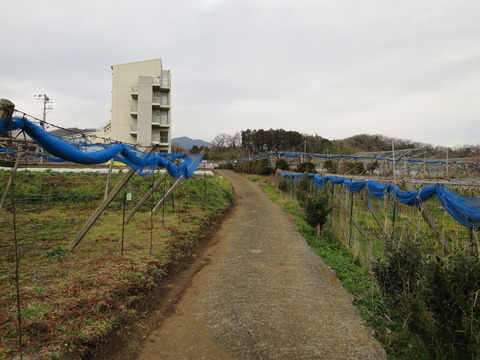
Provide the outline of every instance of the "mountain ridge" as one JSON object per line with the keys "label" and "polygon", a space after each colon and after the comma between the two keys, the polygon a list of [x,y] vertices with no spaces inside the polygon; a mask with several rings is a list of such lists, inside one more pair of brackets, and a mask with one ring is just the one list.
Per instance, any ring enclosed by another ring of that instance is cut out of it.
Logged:
{"label": "mountain ridge", "polygon": [[212,144],[206,141],[199,139],[192,139],[186,136],[182,136],[180,137],[172,138],[171,141],[172,145],[176,144],[177,145],[182,148],[186,150],[190,150],[193,146],[211,148]]}

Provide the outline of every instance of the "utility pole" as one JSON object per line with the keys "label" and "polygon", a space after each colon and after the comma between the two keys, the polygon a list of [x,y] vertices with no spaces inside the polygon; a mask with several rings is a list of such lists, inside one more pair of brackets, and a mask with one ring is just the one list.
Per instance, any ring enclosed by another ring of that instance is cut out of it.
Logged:
{"label": "utility pole", "polygon": [[48,104],[52,104],[53,103],[49,97],[45,94],[41,94],[39,95],[33,95],[38,99],[42,99],[43,101],[43,120],[41,124],[43,129],[44,131],[45,129],[46,116],[47,110],[54,109],[48,107]]}
{"label": "utility pole", "polygon": [[[42,94],[38,95],[33,95],[38,99],[42,99],[43,101],[43,118],[41,122],[42,129],[45,131],[46,129],[46,116],[47,110],[50,110],[54,108],[48,108],[48,104],[52,104],[53,103],[50,99],[46,94]],[[40,157],[39,162],[43,164],[43,157]],[[43,151],[40,147],[39,150],[41,155]]]}

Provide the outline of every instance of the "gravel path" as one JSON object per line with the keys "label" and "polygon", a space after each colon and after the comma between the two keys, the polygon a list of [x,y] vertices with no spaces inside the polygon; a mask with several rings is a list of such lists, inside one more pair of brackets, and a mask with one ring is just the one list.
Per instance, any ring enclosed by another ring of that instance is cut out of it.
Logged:
{"label": "gravel path", "polygon": [[232,213],[223,223],[216,235],[212,245],[207,248],[203,260],[207,264],[192,277],[191,281],[176,304],[174,312],[155,329],[149,331],[139,351],[138,360],[173,359],[338,359],[386,359],[385,352],[364,325],[348,294],[344,291],[335,275],[309,248],[304,239],[297,231],[293,218],[284,212],[255,184],[232,172],[225,171],[221,173],[232,181],[238,201]]}

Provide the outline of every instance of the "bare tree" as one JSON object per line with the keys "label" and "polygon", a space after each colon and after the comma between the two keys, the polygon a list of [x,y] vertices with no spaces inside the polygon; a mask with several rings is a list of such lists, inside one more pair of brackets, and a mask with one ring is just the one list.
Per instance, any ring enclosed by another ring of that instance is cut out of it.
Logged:
{"label": "bare tree", "polygon": [[240,148],[242,141],[241,133],[239,131],[232,136],[229,137],[229,147],[233,148],[234,149]]}
{"label": "bare tree", "polygon": [[217,149],[223,149],[227,148],[231,140],[230,141],[231,136],[225,133],[221,133],[221,134],[216,135],[214,139],[212,141],[212,146]]}

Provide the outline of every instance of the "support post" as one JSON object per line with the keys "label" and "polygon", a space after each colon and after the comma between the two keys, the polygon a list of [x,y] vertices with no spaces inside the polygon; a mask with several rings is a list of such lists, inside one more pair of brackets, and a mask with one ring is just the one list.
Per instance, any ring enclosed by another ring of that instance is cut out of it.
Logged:
{"label": "support post", "polygon": [[[160,201],[152,210],[152,214],[156,214],[157,213],[159,209],[164,203],[173,193],[184,180],[186,180],[184,176],[182,174],[176,181],[173,185],[167,192]],[[202,150],[197,157],[202,156],[205,152],[205,150]],[[190,168],[192,165],[190,165],[189,170]]]}
{"label": "support post", "polygon": [[[421,214],[423,218],[430,228],[434,234],[435,234],[442,244],[444,251],[448,249],[449,244],[443,233],[439,230],[438,226],[435,220],[431,215],[427,208],[422,204],[420,204],[417,208]],[[409,183],[406,184],[406,189],[409,191],[413,191],[413,185]]]}
{"label": "support post", "polygon": [[123,188],[136,172],[132,169],[130,169],[110,193],[107,197],[99,206],[82,228],[77,234],[75,238],[71,241],[67,249],[70,252],[74,250],[74,249],[83,238],[93,225],[103,213],[107,207],[113,200],[116,196]]}
{"label": "support post", "polygon": [[110,161],[108,174],[107,179],[106,188],[105,186],[104,200],[106,199],[109,193],[110,189],[112,173],[114,161],[114,159],[113,159]]}
{"label": "support post", "polygon": [[476,248],[480,253],[479,248],[478,239],[477,237],[476,230],[472,228],[470,228],[469,231],[469,239],[471,248]]}
{"label": "support post", "polygon": [[385,228],[380,220],[380,219],[378,216],[369,205],[367,200],[366,197],[361,195],[362,200],[364,201],[370,213],[371,213],[379,227],[380,227],[384,236],[388,236]]}
{"label": "support post", "polygon": [[5,202],[9,191],[11,186],[12,186],[12,182],[15,177],[19,164],[20,160],[20,156],[18,156],[12,169],[12,171],[6,187],[2,196],[2,198],[0,204],[0,211],[1,211]]}
{"label": "support post", "polygon": [[152,210],[152,214],[156,214],[157,213],[159,209],[164,203],[173,193],[185,179],[185,177],[181,176],[182,177],[178,178],[171,188],[170,188],[160,201]]}
{"label": "support post", "polygon": [[149,199],[152,194],[165,179],[168,175],[168,174],[167,170],[162,175],[152,186],[142,198],[135,206],[131,212],[129,214],[126,219],[126,223],[128,223],[135,214],[145,202]]}
{"label": "support post", "polygon": [[[367,237],[366,233],[364,231],[360,225],[355,219],[352,215],[351,220],[353,224],[359,231],[362,237],[366,239]],[[351,212],[350,211],[342,202],[338,195],[335,195],[335,199],[336,197],[341,208],[346,214],[350,215]]]}
{"label": "support post", "polygon": [[350,193],[351,197],[350,202],[350,214],[349,212],[350,220],[350,225],[349,240],[348,245],[350,249],[351,246],[353,231],[353,222],[354,218],[353,217],[354,199],[354,194],[352,193]]}

